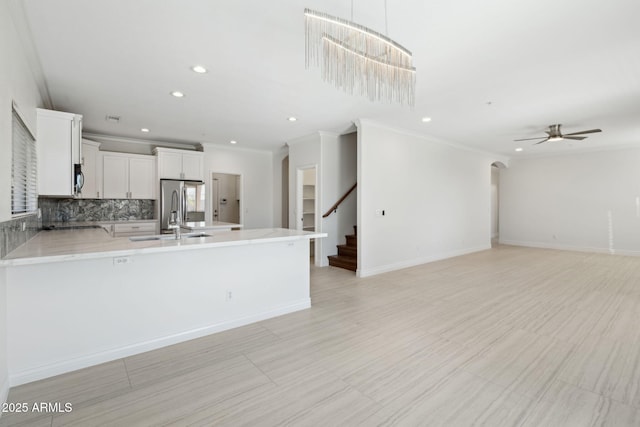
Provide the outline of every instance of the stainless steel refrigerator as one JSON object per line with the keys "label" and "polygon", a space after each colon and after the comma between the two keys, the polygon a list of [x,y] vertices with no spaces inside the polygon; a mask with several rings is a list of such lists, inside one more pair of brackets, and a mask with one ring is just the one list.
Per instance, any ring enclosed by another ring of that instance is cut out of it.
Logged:
{"label": "stainless steel refrigerator", "polygon": [[187,222],[204,221],[205,207],[205,184],[201,181],[191,181],[162,179],[160,182],[160,211],[161,233],[169,233],[174,232],[168,228],[171,212],[175,211],[181,224],[185,224]]}

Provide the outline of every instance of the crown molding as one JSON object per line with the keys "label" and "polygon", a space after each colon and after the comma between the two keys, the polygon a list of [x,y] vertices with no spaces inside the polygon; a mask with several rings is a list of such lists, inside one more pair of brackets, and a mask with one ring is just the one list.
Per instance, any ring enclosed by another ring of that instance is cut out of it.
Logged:
{"label": "crown molding", "polygon": [[510,157],[501,154],[479,149],[455,142],[450,141],[431,136],[424,135],[416,132],[405,129],[392,126],[369,119],[359,119],[354,122],[359,130],[365,125],[374,127],[402,134],[424,140],[433,143],[438,144],[465,151],[472,152],[491,158],[494,161],[499,161],[508,164]]}
{"label": "crown molding", "polygon": [[640,150],[640,142],[636,143],[619,144],[614,146],[606,146],[571,149],[558,152],[534,153],[529,153],[523,152],[526,154],[510,156],[510,159],[514,161],[522,160],[537,159],[571,156],[578,156],[584,154],[590,154],[606,152],[610,152],[628,150]]}

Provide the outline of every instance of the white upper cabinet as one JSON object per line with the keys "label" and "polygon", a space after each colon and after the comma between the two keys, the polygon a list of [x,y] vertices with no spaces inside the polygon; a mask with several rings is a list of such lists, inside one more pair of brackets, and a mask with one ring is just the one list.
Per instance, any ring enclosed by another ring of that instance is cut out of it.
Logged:
{"label": "white upper cabinet", "polygon": [[204,157],[202,152],[198,152],[174,149],[160,148],[156,148],[153,153],[157,155],[158,175],[159,179],[174,179],[195,180],[202,181],[204,177]]}
{"label": "white upper cabinet", "polygon": [[186,153],[182,155],[182,159],[183,179],[194,180],[203,180],[204,176],[203,169],[204,158],[203,153]]}
{"label": "white upper cabinet", "polygon": [[182,153],[164,152],[157,152],[157,149],[156,149],[158,161],[158,173],[160,179],[182,179]]}
{"label": "white upper cabinet", "polygon": [[126,199],[155,199],[155,160],[153,156],[105,152],[102,154],[103,174],[103,198]]}
{"label": "white upper cabinet", "polygon": [[101,191],[100,191],[102,180],[101,168],[99,168],[100,160],[99,143],[92,141],[83,139],[82,146],[82,158],[81,162],[82,168],[82,172],[84,176],[84,184],[81,191],[80,197],[86,199],[97,199],[101,198]]}
{"label": "white upper cabinet", "polygon": [[129,160],[129,186],[130,198],[137,199],[154,199],[156,186],[155,175],[155,159],[150,156],[141,156],[139,157],[131,157]]}
{"label": "white upper cabinet", "polygon": [[37,109],[37,144],[38,195],[63,196],[75,196],[74,165],[81,163],[81,147],[82,115],[42,109]]}

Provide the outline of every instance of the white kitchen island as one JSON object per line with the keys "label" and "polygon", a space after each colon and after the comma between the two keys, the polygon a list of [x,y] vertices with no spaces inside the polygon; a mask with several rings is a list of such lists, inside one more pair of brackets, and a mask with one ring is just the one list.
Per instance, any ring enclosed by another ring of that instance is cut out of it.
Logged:
{"label": "white kitchen island", "polygon": [[310,307],[309,276],[309,238],[326,237],[324,233],[312,233],[281,229],[263,229],[215,232],[209,237],[133,242],[126,238],[112,238],[103,229],[44,231],[0,261],[0,274],[6,274],[7,289],[8,361],[11,386],[17,385],[176,343]]}

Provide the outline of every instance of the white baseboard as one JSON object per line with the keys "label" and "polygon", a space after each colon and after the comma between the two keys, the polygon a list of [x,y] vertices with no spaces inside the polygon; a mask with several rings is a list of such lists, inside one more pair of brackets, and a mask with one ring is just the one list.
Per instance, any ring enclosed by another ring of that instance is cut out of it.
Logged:
{"label": "white baseboard", "polygon": [[358,277],[366,277],[393,271],[441,260],[454,257],[489,249],[491,249],[491,244],[471,248],[467,248],[454,251],[446,252],[433,255],[384,265],[366,269],[358,269],[356,273]]}
{"label": "white baseboard", "polygon": [[[0,386],[0,405],[5,403],[7,400],[9,392],[10,385],[10,381],[8,377],[6,377],[4,382]],[[0,411],[0,418],[2,415],[2,411]]]}
{"label": "white baseboard", "polygon": [[511,240],[500,239],[499,244],[545,249],[549,249],[571,251],[593,253],[616,255],[633,256],[640,256],[640,251],[625,250],[604,248],[583,246],[578,246],[545,242],[534,242]]}
{"label": "white baseboard", "polygon": [[136,344],[113,349],[77,358],[55,363],[24,371],[10,373],[6,386],[8,391],[9,385],[16,386],[92,366],[152,350],[186,341],[268,319],[312,307],[310,298],[306,298],[256,314],[218,323],[195,329],[142,342]]}

